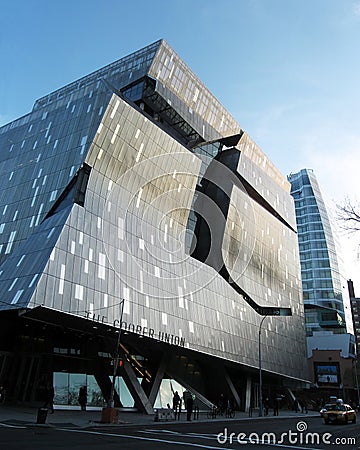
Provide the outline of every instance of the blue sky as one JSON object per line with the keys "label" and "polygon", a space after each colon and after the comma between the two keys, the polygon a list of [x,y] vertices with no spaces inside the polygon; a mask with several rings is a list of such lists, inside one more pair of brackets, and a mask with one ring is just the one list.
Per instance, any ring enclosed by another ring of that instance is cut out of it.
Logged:
{"label": "blue sky", "polygon": [[[165,38],[285,175],[306,167],[314,169],[323,191],[331,202],[340,202],[347,196],[360,200],[357,178],[360,165],[360,88],[360,0],[136,0],[132,2],[121,0],[0,0],[0,52],[2,69],[0,75],[0,126],[30,111],[36,99],[72,81],[160,38]],[[355,243],[346,238],[347,260],[351,268],[356,257]]]}

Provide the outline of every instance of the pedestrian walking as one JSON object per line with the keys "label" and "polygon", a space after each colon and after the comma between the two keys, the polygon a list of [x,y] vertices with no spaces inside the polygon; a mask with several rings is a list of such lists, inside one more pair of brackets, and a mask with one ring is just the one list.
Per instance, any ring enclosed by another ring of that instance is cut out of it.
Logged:
{"label": "pedestrian walking", "polygon": [[274,416],[278,416],[279,414],[279,404],[280,400],[277,396],[274,400]]}
{"label": "pedestrian walking", "polygon": [[2,386],[4,385],[0,386],[0,404],[4,404],[5,403],[6,395],[6,390],[4,386]]}
{"label": "pedestrian walking", "polygon": [[193,409],[193,399],[192,395],[189,391],[185,391],[183,395],[184,403],[186,408],[187,414],[187,421],[191,421],[191,417]]}
{"label": "pedestrian walking", "polygon": [[198,420],[199,418],[199,402],[197,398],[195,396],[193,406],[193,418],[194,420]]}
{"label": "pedestrian walking", "polygon": [[177,418],[178,420],[180,419],[181,405],[181,399],[179,393],[178,395],[178,391],[176,391],[173,396],[173,409],[175,417],[175,421]]}
{"label": "pedestrian walking", "polygon": [[269,402],[269,398],[266,398],[264,402],[265,416],[268,416],[269,412],[269,408],[270,406]]}
{"label": "pedestrian walking", "polygon": [[308,412],[307,401],[305,398],[303,401],[303,410],[306,415]]}
{"label": "pedestrian walking", "polygon": [[55,394],[53,385],[49,383],[48,383],[45,388],[45,394],[44,392],[45,400],[43,407],[45,408],[49,407],[51,415],[52,414],[54,413],[54,394]]}
{"label": "pedestrian walking", "polygon": [[87,388],[86,386],[82,386],[79,391],[79,395],[78,400],[81,407],[81,410],[84,411],[86,410],[87,398]]}

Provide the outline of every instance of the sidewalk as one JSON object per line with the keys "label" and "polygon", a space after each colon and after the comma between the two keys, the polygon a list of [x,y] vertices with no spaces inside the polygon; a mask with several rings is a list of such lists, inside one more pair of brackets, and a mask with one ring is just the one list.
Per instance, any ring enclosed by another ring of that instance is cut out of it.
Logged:
{"label": "sidewalk", "polygon": [[[54,407],[55,411],[52,415],[49,410],[48,412],[45,424],[36,424],[37,420],[38,408],[20,405],[14,406],[9,406],[5,405],[0,407],[0,423],[17,426],[39,426],[74,427],[85,427],[101,425],[105,426],[110,424],[101,424],[102,408],[89,408],[85,411],[81,411],[80,407],[72,409],[58,407]],[[119,412],[119,424],[148,424],[154,422],[154,416],[150,416],[135,412]]]}
{"label": "sidewalk", "polygon": [[[119,420],[118,424],[111,424],[101,423],[102,408],[92,408],[82,412],[80,408],[72,409],[63,409],[55,406],[55,411],[53,415],[48,412],[46,424],[37,424],[37,418],[38,408],[18,405],[14,406],[2,405],[0,408],[0,425],[27,427],[31,426],[38,427],[47,427],[51,426],[69,428],[84,428],[104,426],[112,427],[138,425],[151,425],[158,426],[167,423],[177,423],[186,422],[186,412],[182,412],[180,420],[164,422],[154,422],[154,415],[148,415],[137,412],[119,411]],[[253,416],[249,417],[247,413],[237,411],[234,419],[228,419],[223,416],[219,416],[215,419],[209,419],[206,412],[200,412],[199,419],[193,422],[229,421],[242,420],[264,420],[281,418],[298,417],[303,419],[307,417],[319,417],[319,413],[315,411],[311,411],[307,414],[303,413],[297,413],[287,410],[281,410],[278,417],[271,415],[264,417],[259,417],[257,411],[254,411]]]}

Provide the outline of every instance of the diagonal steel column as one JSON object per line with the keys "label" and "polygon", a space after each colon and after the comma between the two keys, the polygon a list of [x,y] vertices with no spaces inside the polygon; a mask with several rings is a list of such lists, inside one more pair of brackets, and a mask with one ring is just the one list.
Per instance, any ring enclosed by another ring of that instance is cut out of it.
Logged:
{"label": "diagonal steel column", "polygon": [[210,408],[211,408],[215,405],[205,397],[199,392],[196,390],[183,379],[180,377],[175,373],[170,373],[168,368],[166,371],[167,375],[168,375],[196,396],[196,398],[206,406]]}
{"label": "diagonal steel column", "polygon": [[251,398],[252,382],[251,376],[248,375],[246,381],[246,387],[245,406],[245,412],[248,411],[251,406],[252,400]]}
{"label": "diagonal steel column", "polygon": [[166,367],[167,360],[168,359],[164,356],[161,361],[156,373],[151,389],[149,396],[149,400],[152,406],[154,406],[161,382],[164,376]]}
{"label": "diagonal steel column", "polygon": [[236,403],[239,408],[241,408],[241,400],[239,395],[229,375],[225,369],[224,368],[224,373],[225,379],[231,391]]}
{"label": "diagonal steel column", "polygon": [[150,401],[146,395],[137,377],[129,362],[125,359],[123,363],[124,373],[124,380],[129,390],[135,401],[135,403],[144,413],[149,414],[153,414],[154,412],[152,405]]}

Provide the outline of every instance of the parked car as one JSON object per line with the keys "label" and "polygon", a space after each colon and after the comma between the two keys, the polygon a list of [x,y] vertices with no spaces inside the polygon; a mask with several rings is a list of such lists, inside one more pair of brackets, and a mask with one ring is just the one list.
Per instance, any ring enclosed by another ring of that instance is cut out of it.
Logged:
{"label": "parked car", "polygon": [[321,409],[320,413],[324,420],[324,424],[335,423],[345,423],[345,424],[349,422],[356,423],[356,411],[349,405],[344,403],[340,403],[336,402],[338,403],[327,404]]}

